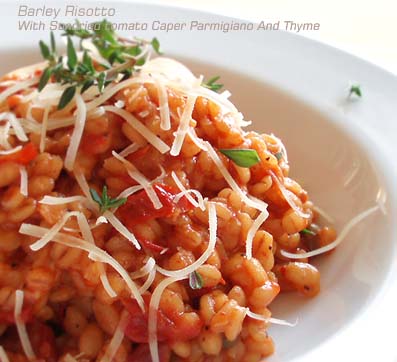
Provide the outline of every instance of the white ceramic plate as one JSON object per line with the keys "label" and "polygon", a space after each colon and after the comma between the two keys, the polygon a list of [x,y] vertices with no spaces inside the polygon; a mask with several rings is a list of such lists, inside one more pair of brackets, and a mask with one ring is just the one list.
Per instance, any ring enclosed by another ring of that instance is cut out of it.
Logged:
{"label": "white ceramic plate", "polygon": [[[396,356],[394,327],[397,321],[396,304],[397,287],[396,262],[397,258],[395,221],[397,217],[396,153],[397,119],[397,79],[390,74],[348,54],[315,42],[283,32],[162,32],[146,31],[133,33],[142,37],[157,36],[167,54],[186,61],[196,72],[210,76],[220,74],[225,85],[233,93],[232,99],[248,119],[253,120],[253,128],[260,131],[272,132],[282,138],[288,148],[292,175],[298,179],[310,193],[313,200],[335,218],[335,225],[339,229],[356,214],[374,204],[377,191],[382,188],[387,194],[386,216],[379,213],[367,219],[350,233],[346,241],[332,255],[320,258],[315,262],[322,274],[322,291],[316,299],[307,300],[292,294],[279,297],[272,307],[275,317],[300,321],[295,328],[273,326],[270,331],[276,342],[276,354],[268,361],[392,361]],[[39,39],[49,39],[46,31],[25,32],[17,30],[17,4],[3,2],[0,6],[0,69],[1,73],[39,60],[37,45]],[[115,22],[131,21],[150,22],[154,20],[188,22],[194,20],[207,22],[232,21],[227,18],[191,10],[123,2],[104,2],[100,5],[116,8],[116,14],[111,20]],[[360,82],[364,98],[353,102],[346,99],[350,80]],[[80,7],[92,7],[97,3],[79,3]],[[39,7],[45,3],[29,3],[24,4]],[[64,6],[60,2],[51,6]],[[72,22],[70,16],[63,21]]]}

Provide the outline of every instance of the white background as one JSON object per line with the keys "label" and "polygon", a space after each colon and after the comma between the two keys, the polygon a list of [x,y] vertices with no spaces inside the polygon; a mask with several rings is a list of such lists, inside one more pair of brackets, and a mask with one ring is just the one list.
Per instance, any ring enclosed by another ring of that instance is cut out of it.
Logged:
{"label": "white background", "polygon": [[326,43],[358,56],[378,65],[397,75],[397,2],[392,0],[264,0],[154,0],[149,2],[175,5],[185,7],[189,7],[221,14],[253,20],[292,20],[296,22],[320,22],[320,31],[305,32],[303,35]]}

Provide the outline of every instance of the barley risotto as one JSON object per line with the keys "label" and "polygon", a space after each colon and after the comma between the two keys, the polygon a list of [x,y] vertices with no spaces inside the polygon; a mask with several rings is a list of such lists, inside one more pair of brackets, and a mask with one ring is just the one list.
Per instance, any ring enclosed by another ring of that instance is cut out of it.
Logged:
{"label": "barley risotto", "polygon": [[341,241],[332,227],[319,225],[317,220],[322,212],[313,205],[304,189],[289,176],[287,153],[280,139],[271,134],[259,134],[244,128],[250,124],[229,100],[230,93],[222,88],[218,76],[205,80],[192,74],[187,68],[175,60],[161,56],[159,41],[119,37],[102,21],[90,30],[66,28],[67,50],[61,57],[53,33],[48,44],[39,42],[44,62],[7,74],[0,82],[0,362],[48,361],[78,362],[99,361],[129,362],[162,361],[259,361],[274,352],[274,343],[266,331],[270,323],[291,324],[272,317],[269,306],[280,292],[296,291],[307,297],[314,297],[320,290],[320,274],[308,258],[330,250]]}

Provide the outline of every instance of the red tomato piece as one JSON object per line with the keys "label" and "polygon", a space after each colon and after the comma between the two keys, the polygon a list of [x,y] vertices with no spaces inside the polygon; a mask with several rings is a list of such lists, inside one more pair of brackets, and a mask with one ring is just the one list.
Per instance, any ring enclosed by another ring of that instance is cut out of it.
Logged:
{"label": "red tomato piece", "polygon": [[134,226],[136,224],[144,222],[155,218],[168,217],[175,211],[176,207],[180,207],[184,210],[191,208],[191,204],[184,197],[176,204],[174,201],[175,195],[179,192],[174,188],[164,184],[155,184],[153,187],[155,192],[163,206],[159,209],[155,209],[153,204],[144,190],[141,191],[128,197],[127,202],[119,209],[123,221],[129,228]]}
{"label": "red tomato piece", "polygon": [[85,153],[94,155],[97,154],[101,153],[106,152],[110,145],[110,136],[108,135],[84,135],[82,142],[82,149]]}
{"label": "red tomato piece", "polygon": [[38,154],[38,151],[36,146],[31,142],[27,144],[21,149],[22,150],[6,155],[0,155],[0,163],[9,162],[14,162],[22,165],[26,165],[30,163],[31,161],[35,159]]}
{"label": "red tomato piece", "polygon": [[139,238],[138,240],[141,245],[145,248],[153,252],[154,253],[161,253],[168,249],[167,248],[163,246],[156,244],[148,240]]}
{"label": "red tomato piece", "polygon": [[10,109],[14,108],[21,103],[22,95],[18,94],[13,94],[7,98],[7,103]]}

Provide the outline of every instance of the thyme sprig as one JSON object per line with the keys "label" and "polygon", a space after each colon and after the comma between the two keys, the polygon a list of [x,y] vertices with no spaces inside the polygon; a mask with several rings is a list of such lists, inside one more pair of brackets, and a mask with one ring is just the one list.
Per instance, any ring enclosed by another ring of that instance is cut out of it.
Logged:
{"label": "thyme sprig", "polygon": [[349,97],[352,97],[354,95],[357,97],[361,98],[362,97],[362,93],[361,86],[358,84],[353,84],[350,86],[349,93]]}
{"label": "thyme sprig", "polygon": [[[39,43],[40,50],[43,57],[48,63],[41,76],[38,87],[39,91],[43,89],[51,79],[63,85],[69,85],[64,91],[61,97],[58,105],[58,109],[62,109],[68,105],[73,98],[78,88],[81,94],[93,86],[97,87],[101,94],[105,87],[113,81],[119,74],[123,74],[123,79],[127,79],[131,76],[135,66],[142,66],[147,58],[141,55],[145,46],[151,46],[156,53],[161,54],[160,49],[160,43],[156,37],[149,41],[141,39],[129,39],[118,36],[113,29],[108,21],[104,20],[98,23],[94,23],[90,30],[84,29],[77,23],[77,27],[66,27],[63,36],[67,36],[67,46],[66,51],[67,59],[58,54],[54,35],[51,31],[50,38],[50,46],[41,40]],[[88,49],[84,49],[82,41],[90,38],[92,43],[97,49],[99,53],[111,66],[100,64],[95,65]],[[84,52],[80,60],[73,42],[73,38],[79,39],[80,43],[80,49]]]}
{"label": "thyme sprig", "polygon": [[202,83],[203,86],[213,91],[217,92],[223,88],[224,84],[217,83],[217,82],[220,78],[220,76],[215,76]]}
{"label": "thyme sprig", "polygon": [[100,208],[100,212],[102,213],[110,209],[121,206],[122,205],[127,201],[127,198],[114,198],[114,199],[109,197],[108,194],[106,185],[104,185],[102,190],[102,194],[100,196],[98,193],[95,189],[91,188],[90,189],[90,194],[93,200],[98,204]]}

